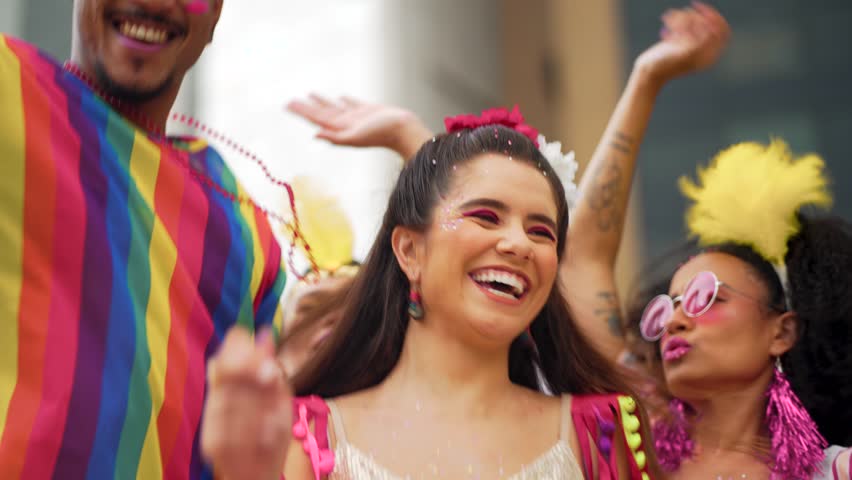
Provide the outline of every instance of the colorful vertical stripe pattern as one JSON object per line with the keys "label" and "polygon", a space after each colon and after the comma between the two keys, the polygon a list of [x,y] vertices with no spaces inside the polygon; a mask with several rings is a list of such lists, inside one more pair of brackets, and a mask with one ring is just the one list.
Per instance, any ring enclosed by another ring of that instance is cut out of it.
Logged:
{"label": "colorful vertical stripe pattern", "polygon": [[252,330],[275,322],[280,328],[279,297],[284,286],[281,252],[264,215],[251,206],[229,200],[193,176],[192,169],[233,193],[246,196],[219,155],[202,141],[186,139],[169,146],[153,141],[103,102],[80,81],[34,47],[13,38],[0,36],[0,156],[4,165],[0,181],[0,335],[0,479],[210,478],[198,454],[198,432],[205,391],[205,363],[231,325],[240,324]]}

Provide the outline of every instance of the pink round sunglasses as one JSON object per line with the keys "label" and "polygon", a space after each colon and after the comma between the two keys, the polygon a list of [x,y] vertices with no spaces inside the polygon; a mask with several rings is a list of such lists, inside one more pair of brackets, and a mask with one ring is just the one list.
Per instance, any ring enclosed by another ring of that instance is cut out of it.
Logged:
{"label": "pink round sunglasses", "polygon": [[711,271],[700,271],[687,284],[682,295],[673,298],[666,294],[657,295],[648,303],[643,312],[640,322],[640,332],[643,338],[648,341],[655,341],[661,338],[672,319],[676,306],[679,302],[686,317],[694,318],[702,315],[707,312],[716,300],[720,287],[724,286],[731,291],[751,300],[767,306],[774,310],[783,311],[777,307],[770,305],[765,302],[731,287],[723,282]]}

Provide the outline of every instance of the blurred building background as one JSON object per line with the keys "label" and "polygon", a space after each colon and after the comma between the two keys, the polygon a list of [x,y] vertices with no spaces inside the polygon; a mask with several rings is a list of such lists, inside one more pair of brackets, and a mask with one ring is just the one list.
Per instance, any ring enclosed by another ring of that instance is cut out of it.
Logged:
{"label": "blurred building background", "polygon": [[[340,196],[356,227],[356,258],[366,254],[400,161],[385,152],[338,149],[313,140],[313,128],[283,111],[285,102],[313,91],[332,96],[343,94],[406,106],[420,114],[434,130],[441,129],[444,115],[519,103],[528,120],[546,135],[574,149],[581,164],[591,155],[637,54],[656,40],[663,11],[685,4],[672,0],[318,0],[309,3],[289,0],[227,0],[215,40],[186,85],[175,110],[195,115],[253,149],[285,180],[303,174],[320,180],[323,188]],[[835,212],[852,220],[852,102],[852,2],[845,0],[718,0],[714,3],[729,20],[735,34],[726,55],[712,71],[671,84],[661,95],[640,154],[640,166],[620,266],[623,283],[637,267],[682,239],[684,202],[676,189],[676,177],[690,172],[724,146],[743,140],[767,141],[772,135],[786,138],[797,153],[816,151],[826,158],[834,184]],[[0,0],[0,30],[30,40],[63,60],[70,50],[71,2],[52,0]],[[278,211],[286,210],[283,193],[271,187],[252,163],[234,154],[226,157],[258,201]]]}

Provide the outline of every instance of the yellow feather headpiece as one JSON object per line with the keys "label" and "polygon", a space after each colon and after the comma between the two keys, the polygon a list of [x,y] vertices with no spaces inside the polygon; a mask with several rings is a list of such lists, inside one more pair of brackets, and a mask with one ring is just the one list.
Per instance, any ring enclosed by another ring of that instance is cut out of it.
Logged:
{"label": "yellow feather headpiece", "polygon": [[824,174],[824,161],[818,155],[810,154],[794,158],[784,140],[773,139],[769,145],[749,142],[734,145],[716,155],[708,167],[698,169],[698,184],[683,176],[679,181],[679,186],[684,195],[695,203],[687,210],[686,221],[691,237],[697,237],[701,246],[730,242],[748,245],[772,264],[783,265],[789,239],[802,228],[796,215],[801,206],[812,205],[829,208],[833,200],[827,189],[827,179]]}
{"label": "yellow feather headpiece", "polygon": [[335,197],[324,193],[310,180],[304,177],[297,177],[292,181],[300,223],[302,235],[310,246],[311,252],[322,274],[334,272],[352,263],[354,236],[351,225],[345,213]]}

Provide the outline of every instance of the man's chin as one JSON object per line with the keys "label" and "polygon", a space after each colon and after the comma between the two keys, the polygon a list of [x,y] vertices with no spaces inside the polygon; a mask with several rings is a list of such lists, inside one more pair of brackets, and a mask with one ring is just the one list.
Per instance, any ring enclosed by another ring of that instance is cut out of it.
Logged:
{"label": "man's chin", "polygon": [[133,104],[144,103],[160,97],[170,86],[174,77],[170,74],[161,82],[150,87],[141,86],[132,82],[123,82],[118,80],[108,72],[104,64],[100,62],[96,62],[94,72],[97,83],[103,90],[105,94],[119,99],[125,102]]}

